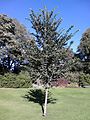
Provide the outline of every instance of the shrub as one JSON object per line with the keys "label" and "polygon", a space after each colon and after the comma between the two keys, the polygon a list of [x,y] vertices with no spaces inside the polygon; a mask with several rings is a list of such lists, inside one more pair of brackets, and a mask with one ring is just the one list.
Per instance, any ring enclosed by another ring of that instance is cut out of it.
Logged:
{"label": "shrub", "polygon": [[0,75],[0,87],[11,88],[26,88],[31,87],[32,81],[31,83],[31,79],[28,72],[24,71],[21,71],[18,75],[13,73],[7,73],[4,75]]}
{"label": "shrub", "polygon": [[79,83],[82,87],[90,85],[90,74],[80,73],[79,79]]}

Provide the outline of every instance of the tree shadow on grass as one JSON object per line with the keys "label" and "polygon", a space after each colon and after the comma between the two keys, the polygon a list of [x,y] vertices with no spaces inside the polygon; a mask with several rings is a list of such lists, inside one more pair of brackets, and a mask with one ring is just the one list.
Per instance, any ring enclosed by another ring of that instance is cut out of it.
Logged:
{"label": "tree shadow on grass", "polygon": [[[43,113],[44,113],[44,109],[45,95],[45,91],[40,89],[32,89],[28,91],[28,93],[23,97],[26,99],[30,102],[30,101],[36,103],[37,103],[41,106],[42,112]],[[51,92],[48,92],[48,96],[47,103],[55,104],[57,99],[55,99],[51,97]]]}

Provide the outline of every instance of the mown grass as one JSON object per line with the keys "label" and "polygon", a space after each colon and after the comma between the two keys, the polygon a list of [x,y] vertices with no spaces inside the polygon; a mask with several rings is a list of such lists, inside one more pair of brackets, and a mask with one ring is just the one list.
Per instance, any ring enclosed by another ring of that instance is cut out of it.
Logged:
{"label": "mown grass", "polygon": [[46,117],[43,117],[42,114],[41,108],[39,104],[38,103],[28,102],[23,96],[30,90],[28,89],[13,89],[1,88],[0,91],[0,120],[90,120],[90,89],[88,88],[74,88],[56,89],[54,88],[50,90],[53,93],[52,96],[55,99],[57,99],[55,104],[48,104],[47,110],[48,112]]}

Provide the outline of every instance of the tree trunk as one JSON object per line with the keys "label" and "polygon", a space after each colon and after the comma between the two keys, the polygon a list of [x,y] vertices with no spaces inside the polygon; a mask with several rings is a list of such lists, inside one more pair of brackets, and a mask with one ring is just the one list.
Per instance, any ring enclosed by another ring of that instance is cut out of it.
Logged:
{"label": "tree trunk", "polygon": [[44,110],[44,114],[42,115],[46,116],[47,110],[47,104],[48,92],[48,88],[46,88],[45,91],[45,99]]}

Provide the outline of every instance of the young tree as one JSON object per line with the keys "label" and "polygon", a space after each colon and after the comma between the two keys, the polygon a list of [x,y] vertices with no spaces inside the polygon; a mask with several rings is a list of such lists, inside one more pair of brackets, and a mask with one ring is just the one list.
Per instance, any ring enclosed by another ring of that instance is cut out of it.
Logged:
{"label": "young tree", "polygon": [[51,80],[59,78],[59,77],[64,75],[65,71],[67,71],[69,67],[70,63],[69,59],[67,56],[67,48],[65,48],[65,44],[66,45],[68,41],[76,32],[72,33],[70,33],[70,32],[73,27],[72,25],[68,30],[60,29],[59,31],[59,27],[62,21],[62,19],[57,19],[57,15],[55,14],[54,16],[54,10],[53,10],[49,12],[46,8],[42,10],[41,9],[39,13],[36,13],[32,10],[31,9],[30,15],[28,21],[29,19],[32,24],[32,28],[36,31],[31,34],[33,35],[35,39],[32,40],[30,45],[30,49],[31,50],[27,51],[27,57],[29,54],[30,66],[30,71],[31,75],[34,80],[39,79],[41,79],[42,80],[44,85],[45,85],[46,94],[45,95],[44,115],[45,117],[46,115],[47,98],[48,94],[48,86]]}

